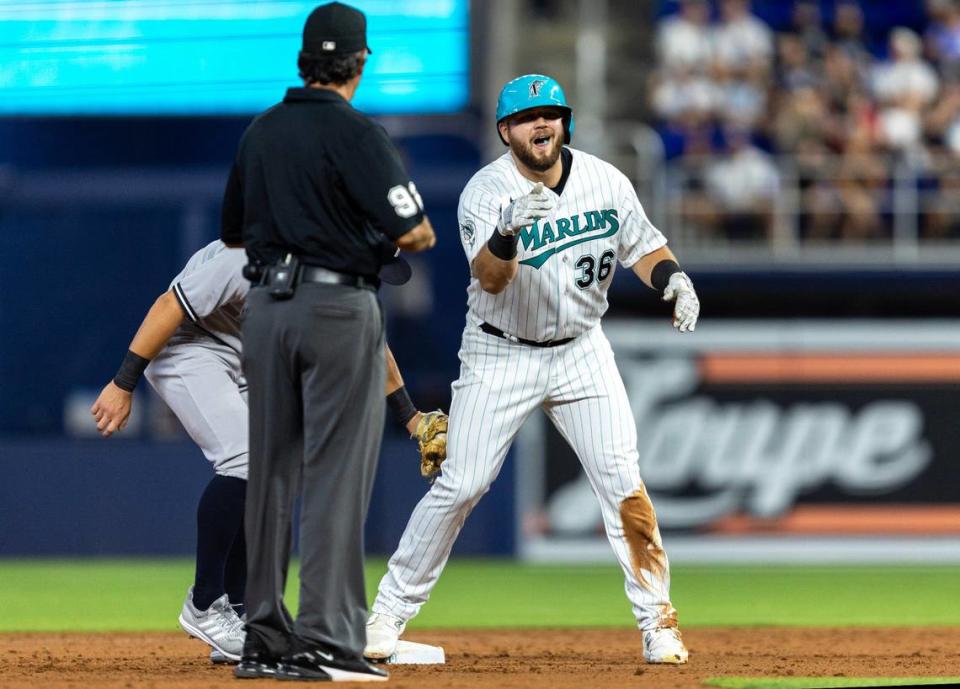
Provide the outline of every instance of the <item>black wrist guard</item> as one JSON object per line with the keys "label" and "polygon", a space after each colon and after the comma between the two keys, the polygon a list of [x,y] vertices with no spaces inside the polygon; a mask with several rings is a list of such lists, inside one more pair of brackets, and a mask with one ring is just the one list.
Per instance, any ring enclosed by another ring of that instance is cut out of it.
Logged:
{"label": "black wrist guard", "polygon": [[680,266],[673,260],[667,259],[661,261],[655,265],[651,273],[651,286],[661,293],[667,286],[670,278],[674,273],[682,272]]}
{"label": "black wrist guard", "polygon": [[113,380],[114,384],[118,387],[128,392],[133,392],[139,380],[150,361],[128,350],[120,367]]}
{"label": "black wrist guard", "polygon": [[408,422],[417,414],[417,410],[405,387],[401,387],[387,396],[387,405],[398,421],[405,427]]}
{"label": "black wrist guard", "polygon": [[505,261],[509,261],[516,257],[517,253],[517,243],[518,239],[516,235],[508,236],[503,235],[497,230],[495,230],[488,241],[487,246],[490,252],[496,257]]}

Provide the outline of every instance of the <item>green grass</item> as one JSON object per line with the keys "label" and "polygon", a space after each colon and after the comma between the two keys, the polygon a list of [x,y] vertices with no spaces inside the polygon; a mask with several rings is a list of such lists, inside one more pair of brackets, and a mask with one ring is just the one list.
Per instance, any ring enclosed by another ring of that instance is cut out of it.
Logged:
{"label": "green grass", "polygon": [[864,687],[930,685],[955,684],[960,682],[960,677],[916,677],[872,678],[833,678],[811,677],[768,678],[733,677],[721,677],[707,680],[705,684],[723,689],[826,689],[850,687]]}
{"label": "green grass", "polygon": [[[955,567],[675,567],[673,574],[673,598],[684,627],[712,625],[808,625],[823,626],[960,625],[960,600]],[[175,630],[177,613],[192,577],[191,559],[0,560],[0,631],[111,630]],[[585,567],[525,565],[509,561],[460,559],[449,563],[430,601],[411,627],[630,626],[633,620],[624,595],[622,573],[615,567]],[[373,560],[368,564],[367,590],[372,595],[385,568],[385,560]],[[291,573],[288,601],[292,608],[296,606],[296,568]]]}

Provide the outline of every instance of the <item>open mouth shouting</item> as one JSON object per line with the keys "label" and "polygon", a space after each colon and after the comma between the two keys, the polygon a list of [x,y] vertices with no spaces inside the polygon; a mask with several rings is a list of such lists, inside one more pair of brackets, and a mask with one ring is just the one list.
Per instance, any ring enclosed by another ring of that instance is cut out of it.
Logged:
{"label": "open mouth shouting", "polygon": [[546,152],[550,150],[553,138],[551,134],[545,134],[547,133],[536,136],[532,141],[534,150],[542,152]]}

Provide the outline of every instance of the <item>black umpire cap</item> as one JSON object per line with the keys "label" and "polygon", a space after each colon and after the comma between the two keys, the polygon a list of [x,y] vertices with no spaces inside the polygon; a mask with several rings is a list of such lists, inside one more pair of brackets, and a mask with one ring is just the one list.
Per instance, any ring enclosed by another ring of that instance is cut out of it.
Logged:
{"label": "black umpire cap", "polygon": [[304,26],[302,51],[311,55],[340,55],[354,53],[364,50],[372,54],[366,40],[366,17],[362,12],[351,6],[338,2],[332,2],[315,8],[308,17]]}

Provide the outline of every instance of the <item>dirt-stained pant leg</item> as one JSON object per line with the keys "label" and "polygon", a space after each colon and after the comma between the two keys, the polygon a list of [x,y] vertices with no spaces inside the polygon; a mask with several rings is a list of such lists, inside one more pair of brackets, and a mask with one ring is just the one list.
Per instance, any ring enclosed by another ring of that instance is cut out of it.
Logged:
{"label": "dirt-stained pant leg", "polygon": [[669,596],[669,563],[661,541],[654,510],[639,475],[636,426],[626,393],[609,344],[598,326],[564,349],[563,356],[555,368],[556,382],[544,410],[577,454],[600,504],[608,539],[625,574],[625,588],[640,628],[645,630],[663,626],[676,626],[677,617]]}

